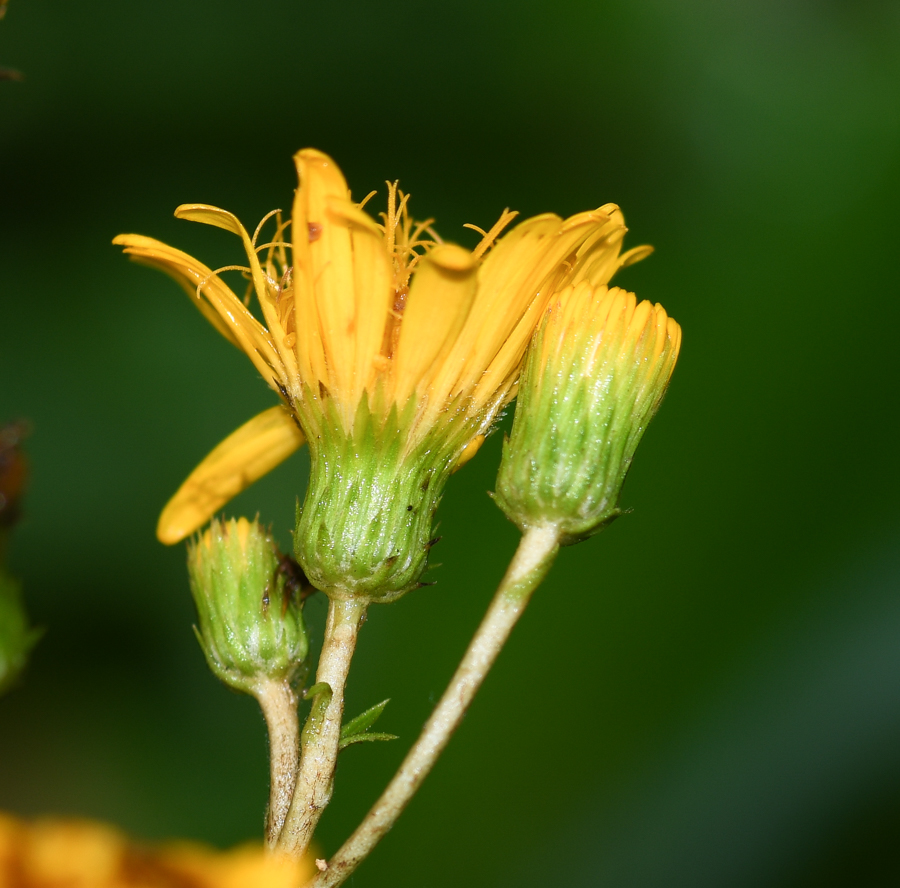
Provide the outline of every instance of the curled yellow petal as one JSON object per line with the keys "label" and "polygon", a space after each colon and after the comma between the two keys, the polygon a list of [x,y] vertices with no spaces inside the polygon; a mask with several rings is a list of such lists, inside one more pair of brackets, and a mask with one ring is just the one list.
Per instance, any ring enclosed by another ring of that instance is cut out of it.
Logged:
{"label": "curled yellow petal", "polygon": [[205,204],[183,204],[176,208],[175,213],[176,218],[207,224],[224,229],[243,237],[245,231],[235,215],[228,211]]}
{"label": "curled yellow petal", "polygon": [[192,472],[163,510],[157,528],[157,538],[167,546],[177,543],[205,524],[224,504],[282,462],[304,444],[305,438],[286,409],[279,405],[264,411],[240,427],[217,446]]}
{"label": "curled yellow petal", "polygon": [[[268,331],[256,319],[218,275],[182,251],[176,250],[156,240],[138,235],[119,235],[112,242],[124,247],[124,252],[136,261],[163,270],[179,283],[189,294],[197,307],[219,332],[246,353],[264,379],[277,391],[279,380],[283,386],[287,375],[283,363]],[[212,212],[216,208],[205,208],[212,220],[231,216],[223,211]],[[210,221],[204,217],[182,213],[181,217],[197,221]],[[259,263],[254,254],[250,259],[256,280]],[[209,222],[227,230],[232,230],[228,225]]]}
{"label": "curled yellow petal", "polygon": [[211,291],[218,291],[210,299],[221,302],[229,297],[238,301],[230,289],[212,270],[186,253],[171,247],[155,239],[139,235],[123,234],[113,239],[112,243],[123,247],[126,254],[134,261],[161,270],[181,285],[196,306],[218,332],[240,349],[242,345],[235,336],[230,327],[220,316],[211,303],[202,297]]}
{"label": "curled yellow petal", "polygon": [[640,245],[629,250],[619,256],[619,267],[624,268],[642,260],[654,252],[654,248],[650,245]]}

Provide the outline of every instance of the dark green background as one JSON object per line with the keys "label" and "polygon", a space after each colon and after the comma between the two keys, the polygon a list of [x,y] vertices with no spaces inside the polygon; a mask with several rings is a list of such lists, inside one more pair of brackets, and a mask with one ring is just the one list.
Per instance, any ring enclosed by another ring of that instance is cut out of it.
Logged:
{"label": "dark green background", "polygon": [[[334,154],[358,197],[399,176],[419,217],[435,216],[443,237],[473,243],[462,222],[489,226],[503,208],[569,214],[615,200],[626,210],[630,245],[653,242],[658,252],[619,281],[665,306],[684,326],[683,354],[667,401],[641,447],[622,501],[632,512],[596,539],[563,552],[444,758],[402,820],[350,883],[355,886],[606,886],[610,888],[888,886],[900,884],[900,525],[898,513],[898,199],[900,195],[900,7],[896,2],[653,0],[627,2],[406,2],[13,0],[0,30],[0,63],[23,70],[23,83],[0,83],[0,419],[30,417],[33,482],[12,558],[35,618],[47,628],[24,685],[0,702],[0,808],[108,818],[144,838],[191,836],[225,845],[260,834],[266,788],[265,738],[253,701],[228,694],[207,673],[194,637],[182,546],[164,550],[152,536],[158,510],[196,462],[239,423],[275,401],[244,357],[218,338],[170,280],[126,262],[108,241],[120,231],[154,235],[216,265],[240,260],[237,240],[172,218],[175,205],[196,200],[232,209],[250,226],[270,208],[290,206],[293,150],[312,145]],[[351,712],[392,696],[382,723],[400,742],[348,750],[318,839],[332,853],[376,797],[441,692],[515,546],[516,534],[488,498],[500,450],[498,435],[450,485],[441,509],[438,585],[370,613],[348,691]],[[298,456],[240,498],[232,508],[271,521],[285,546],[307,465]],[[311,601],[310,622],[320,637],[324,603]]]}

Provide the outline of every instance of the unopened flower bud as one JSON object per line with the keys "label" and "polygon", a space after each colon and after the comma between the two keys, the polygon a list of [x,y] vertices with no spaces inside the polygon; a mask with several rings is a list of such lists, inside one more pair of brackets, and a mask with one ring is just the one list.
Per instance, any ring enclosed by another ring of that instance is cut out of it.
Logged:
{"label": "unopened flower bud", "polygon": [[300,606],[289,578],[280,566],[278,550],[267,531],[256,522],[240,519],[220,522],[215,519],[201,537],[190,544],[188,560],[191,587],[199,618],[198,638],[210,667],[217,677],[235,689],[251,693],[265,680],[295,680],[308,653],[308,642]]}
{"label": "unopened flower bud", "polygon": [[618,497],[638,443],[664,395],[679,352],[682,329],[658,304],[637,301],[635,295],[618,288],[593,287],[586,281],[562,290],[554,299],[530,347],[520,384],[512,434],[505,443],[495,499],[507,516],[522,529],[546,523],[557,526],[563,543],[575,543],[597,532],[618,515]]}

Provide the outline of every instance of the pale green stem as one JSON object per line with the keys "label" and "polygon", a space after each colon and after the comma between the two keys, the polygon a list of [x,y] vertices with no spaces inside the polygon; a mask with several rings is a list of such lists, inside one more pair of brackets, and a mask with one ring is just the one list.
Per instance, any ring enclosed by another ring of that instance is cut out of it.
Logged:
{"label": "pale green stem", "polygon": [[338,753],[347,675],[366,608],[365,601],[343,601],[331,599],[330,606],[316,678],[316,685],[328,685],[331,694],[314,701],[311,713],[301,736],[301,756],[293,798],[278,844],[278,849],[296,857],[302,856],[307,848],[320,817],[331,798],[335,769]]}
{"label": "pale green stem", "polygon": [[549,570],[559,549],[558,532],[554,526],[540,526],[527,530],[485,616],[441,700],[393,779],[358,828],[328,863],[327,868],[309,883],[308,888],[334,888],[344,882],[393,825],[422,783],[453,734],[534,591]]}
{"label": "pale green stem", "polygon": [[297,709],[297,698],[288,681],[267,679],[260,682],[253,693],[262,710],[268,730],[270,758],[270,792],[266,826],[266,846],[274,848],[283,826],[290,806],[296,781],[299,755],[299,723]]}

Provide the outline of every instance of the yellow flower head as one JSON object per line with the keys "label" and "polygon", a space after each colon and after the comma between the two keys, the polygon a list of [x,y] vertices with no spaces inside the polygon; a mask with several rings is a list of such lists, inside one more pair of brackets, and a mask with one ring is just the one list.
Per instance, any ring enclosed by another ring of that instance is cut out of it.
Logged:
{"label": "yellow flower head", "polygon": [[[430,471],[444,475],[474,454],[504,404],[513,397],[524,351],[552,293],[573,282],[606,283],[617,269],[650,253],[646,246],[620,254],[625,228],[621,212],[612,204],[565,219],[549,213],[526,220],[499,238],[516,214],[506,211],[472,251],[441,241],[429,221],[414,223],[408,213],[408,196],[389,183],[388,207],[378,223],[352,197],[335,161],[319,151],[303,150],[295,156],[299,181],[290,222],[275,214],[275,234],[264,243],[258,227],[252,237],[230,212],[203,205],[181,205],[175,215],[227,229],[242,238],[248,265],[239,266],[252,281],[261,316],[259,320],[214,271],[181,252],[137,234],[115,238],[133,258],[163,269],[183,284],[198,306],[224,336],[243,349],[287,409],[270,409],[240,429],[202,463],[165,510],[158,531],[163,542],[176,542],[205,522],[226,500],[308,440],[315,474],[317,459],[328,451],[331,470],[343,457],[329,451],[337,441],[390,440],[398,465],[424,450],[432,454]],[[373,502],[363,507],[375,521],[381,507]]]}

